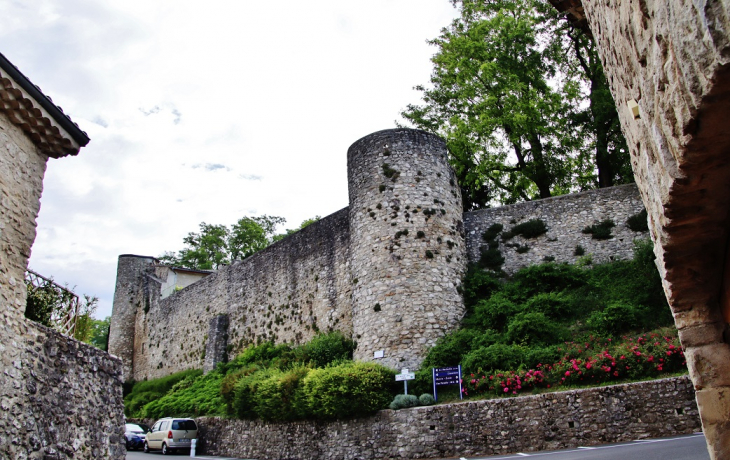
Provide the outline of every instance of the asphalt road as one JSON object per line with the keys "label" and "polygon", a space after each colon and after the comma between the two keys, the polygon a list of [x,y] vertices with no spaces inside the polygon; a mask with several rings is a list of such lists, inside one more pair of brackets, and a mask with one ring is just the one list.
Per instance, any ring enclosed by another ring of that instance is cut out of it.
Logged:
{"label": "asphalt road", "polygon": [[[701,432],[695,434],[668,438],[650,439],[631,442],[553,451],[519,453],[503,456],[481,457],[468,457],[467,460],[491,460],[514,459],[551,460],[709,460],[704,436]],[[127,460],[149,460],[162,457],[158,451],[148,454],[138,451],[131,451],[127,453]],[[237,460],[229,457],[197,456],[202,459]],[[177,454],[177,458],[186,458],[187,455]]]}

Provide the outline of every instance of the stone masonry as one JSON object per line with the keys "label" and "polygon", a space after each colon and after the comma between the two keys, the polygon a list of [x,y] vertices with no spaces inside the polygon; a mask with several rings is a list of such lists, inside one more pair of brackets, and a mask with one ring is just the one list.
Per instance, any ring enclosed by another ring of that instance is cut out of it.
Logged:
{"label": "stone masonry", "polygon": [[[520,268],[550,260],[560,263],[577,263],[584,257],[589,257],[593,264],[633,258],[633,240],[649,238],[648,231],[632,231],[626,223],[630,217],[638,215],[644,208],[641,198],[635,185],[631,184],[566,195],[465,213],[464,220],[469,261],[475,263],[480,259],[480,249],[486,245],[481,235],[493,224],[502,224],[505,232],[520,223],[535,219],[543,221],[548,229],[546,233],[535,238],[525,238],[518,235],[507,241],[502,241],[498,238],[501,253],[505,260],[502,270],[512,274]],[[593,238],[591,234],[584,233],[583,229],[607,219],[611,220],[616,226],[611,230],[611,238],[603,240]],[[582,248],[584,255],[575,254],[578,247]],[[527,246],[527,252],[519,251]]]}
{"label": "stone masonry", "polygon": [[[478,261],[483,231],[495,223],[503,223],[505,230],[524,220],[540,218],[548,225],[548,233],[533,239],[513,238],[511,243],[530,247],[524,254],[504,242],[500,246],[506,260],[504,270],[510,272],[551,255],[559,262],[576,263],[575,248],[579,244],[596,263],[632,257],[633,240],[647,234],[627,229],[626,220],[643,209],[636,186],[623,186],[462,214],[458,184],[447,162],[444,142],[436,136],[417,130],[400,129],[377,132],[354,142],[347,155],[351,206],[324,218],[248,258],[220,270],[163,299],[160,287],[166,285],[170,271],[148,256],[120,255],[109,349],[125,362],[125,379],[156,378],[190,368],[211,369],[228,355],[235,356],[250,344],[266,340],[302,344],[319,331],[339,330],[357,342],[355,359],[378,361],[395,369],[415,369],[437,339],[456,327],[465,311],[458,289],[467,261]],[[608,218],[617,223],[609,240],[594,240],[581,229]],[[228,317],[227,333],[208,322],[220,317]]]}
{"label": "stone masonry", "polygon": [[[619,114],[622,128],[630,148],[634,173],[646,207],[658,265],[682,344],[685,348],[711,458],[730,459],[730,336],[727,329],[730,318],[730,245],[730,131],[727,127],[730,110],[730,3],[726,0],[652,0],[628,1],[594,0],[582,4],[597,46]],[[571,15],[580,15],[579,1],[574,0],[569,10]],[[633,103],[639,107],[636,115],[628,109]]]}
{"label": "stone masonry", "polygon": [[71,458],[80,459],[106,458],[116,460],[124,459],[121,361],[99,350],[32,322],[24,317],[26,298],[24,275],[36,231],[35,220],[39,212],[43,178],[48,159],[77,153],[88,141],[87,136],[0,53],[0,303],[0,372],[0,458],[17,460],[30,459],[58,460]]}
{"label": "stone masonry", "polygon": [[355,359],[370,360],[379,351],[383,351],[382,363],[392,368],[417,368],[429,348],[433,346],[438,338],[457,327],[464,313],[463,301],[457,289],[466,265],[460,192],[453,171],[448,162],[445,143],[440,137],[420,131],[403,129],[381,131],[357,140],[348,151],[348,176],[350,203],[350,269],[353,285],[353,334],[358,343]]}
{"label": "stone masonry", "polygon": [[343,460],[449,458],[468,457],[569,448],[693,433],[701,428],[691,382],[685,377],[660,380],[521,397],[476,401],[399,410],[384,410],[371,417],[327,422],[304,421],[283,423],[268,423],[259,421],[212,418],[199,418],[201,447],[198,451],[204,454],[248,458],[319,460]]}

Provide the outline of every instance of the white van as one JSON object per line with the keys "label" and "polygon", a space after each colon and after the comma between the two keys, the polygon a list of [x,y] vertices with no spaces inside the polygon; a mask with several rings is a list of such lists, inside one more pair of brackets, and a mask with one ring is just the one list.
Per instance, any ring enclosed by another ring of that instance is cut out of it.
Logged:
{"label": "white van", "polygon": [[196,423],[193,419],[185,418],[164,418],[157,421],[146,435],[144,446],[144,452],[148,453],[152,450],[160,450],[163,455],[171,454],[178,450],[185,450],[189,451],[191,447],[191,440],[197,438],[197,427]]}

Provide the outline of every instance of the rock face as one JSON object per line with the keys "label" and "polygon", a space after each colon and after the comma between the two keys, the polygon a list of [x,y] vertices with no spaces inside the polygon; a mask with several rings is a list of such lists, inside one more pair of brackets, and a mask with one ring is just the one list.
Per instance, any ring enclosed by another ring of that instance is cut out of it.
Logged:
{"label": "rock face", "polygon": [[314,460],[469,457],[557,449],[692,433],[699,429],[700,425],[691,382],[685,377],[522,397],[477,401],[399,410],[382,410],[372,417],[345,421],[269,423],[259,421],[210,418],[199,419],[201,446],[199,453],[244,458],[291,459]]}
{"label": "rock face", "polygon": [[[730,110],[730,4],[726,1],[651,0],[625,1],[596,0],[583,3],[619,112],[622,128],[630,147],[634,173],[649,215],[650,228],[665,289],[688,360],[711,456],[716,459],[730,459],[730,348],[726,331],[730,314],[730,272],[727,267],[730,199],[730,131],[727,127]],[[638,106],[638,114],[628,110],[635,102]]]}
{"label": "rock face", "polygon": [[376,132],[355,142],[348,151],[348,177],[350,204],[350,269],[353,280],[352,314],[353,318],[353,334],[358,343],[355,359],[370,360],[381,351],[382,363],[392,368],[416,368],[437,339],[457,327],[464,313],[463,301],[457,289],[466,265],[460,192],[453,171],[448,162],[445,143],[440,137],[421,131],[399,129]]}

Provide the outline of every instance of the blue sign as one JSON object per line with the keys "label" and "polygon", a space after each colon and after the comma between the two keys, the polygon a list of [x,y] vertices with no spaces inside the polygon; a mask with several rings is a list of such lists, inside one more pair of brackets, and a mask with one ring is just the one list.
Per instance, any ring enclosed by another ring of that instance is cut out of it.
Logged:
{"label": "blue sign", "polygon": [[436,387],[444,385],[459,384],[460,398],[463,399],[463,394],[461,382],[461,365],[453,367],[437,368],[432,368],[433,380],[434,399],[437,400],[437,394]]}

